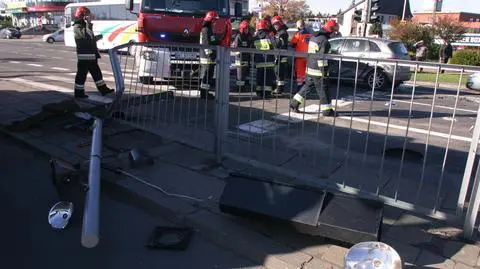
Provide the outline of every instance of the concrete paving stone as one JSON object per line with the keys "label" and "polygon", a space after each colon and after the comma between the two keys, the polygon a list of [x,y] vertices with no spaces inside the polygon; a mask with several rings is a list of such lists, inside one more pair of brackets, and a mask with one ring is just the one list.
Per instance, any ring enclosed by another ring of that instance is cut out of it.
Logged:
{"label": "concrete paving stone", "polygon": [[468,266],[464,264],[460,263],[456,263],[454,269],[474,269],[475,267]]}
{"label": "concrete paving stone", "polygon": [[394,225],[389,227],[385,234],[385,236],[401,241],[401,242],[413,245],[420,244],[430,243],[432,240],[432,235],[427,233],[425,230],[420,227],[412,226],[398,226]]}
{"label": "concrete paving stone", "polygon": [[122,199],[125,199],[151,212],[159,214],[168,219],[175,222],[184,222],[184,217],[196,211],[198,209],[182,199],[167,197],[160,192],[144,184],[129,178],[123,178],[117,175],[113,177],[111,175],[107,177],[103,177],[104,181],[108,183],[107,188],[121,194]]}
{"label": "concrete paving stone", "polygon": [[318,258],[313,258],[312,260],[305,264],[302,268],[305,269],[339,269],[344,268],[339,266],[333,265],[331,264]]}
{"label": "concrete paving stone", "polygon": [[239,222],[240,217],[235,220],[247,228],[253,227],[254,230],[269,237],[277,242],[287,246],[297,251],[303,252],[315,258],[321,259],[325,252],[333,245],[323,237],[317,236],[317,237],[300,233],[293,228],[277,225],[274,223],[268,223],[252,221],[244,219]]}
{"label": "concrete paving stone", "polygon": [[477,246],[471,245],[456,241],[449,241],[445,243],[443,250],[443,256],[448,257],[456,262],[462,263],[472,267],[477,265],[478,260],[480,252],[480,248]]}
{"label": "concrete paving stone", "polygon": [[161,145],[163,140],[160,136],[155,135],[138,129],[134,129],[127,132],[122,132],[109,136],[104,142],[105,145],[112,149],[119,150],[130,150],[136,148],[144,150]]}
{"label": "concrete paving stone", "polygon": [[416,267],[429,268],[446,268],[453,269],[455,266],[455,262],[451,260],[438,255],[432,253],[428,251],[422,250],[419,257],[415,263]]}
{"label": "concrete paving stone", "polygon": [[400,242],[396,239],[391,238],[387,237],[383,237],[381,241],[389,245],[397,251],[401,258],[403,263],[410,264],[414,264],[418,257],[421,251],[419,248],[406,244]]}
{"label": "concrete paving stone", "polygon": [[348,251],[348,249],[343,247],[332,245],[325,253],[322,257],[322,260],[324,260],[334,265],[344,268],[345,264],[344,258]]}
{"label": "concrete paving stone", "polygon": [[[224,181],[208,175],[194,171],[169,163],[158,161],[152,166],[144,166],[137,169],[129,169],[128,171],[135,175],[152,184],[163,187],[168,192],[172,192],[184,195],[188,195],[203,200],[208,204],[218,201],[223,191],[225,185]],[[174,176],[161,176],[163,175],[176,175]]]}
{"label": "concrete paving stone", "polygon": [[47,154],[53,158],[58,158],[58,157],[70,154],[72,153],[61,147],[54,145],[51,144],[47,142],[42,139],[35,138],[31,138],[23,139],[17,136],[17,137],[21,139],[26,143],[35,148]]}
{"label": "concrete paving stone", "polygon": [[7,125],[14,122],[23,120],[28,117],[30,116],[26,114],[18,111],[16,111],[8,110],[8,112],[0,114],[0,124],[5,125]]}
{"label": "concrete paving stone", "polygon": [[270,239],[264,236],[254,232],[218,215],[203,210],[187,216],[187,223],[199,229],[202,234],[219,245],[232,250],[238,254],[261,264],[267,268],[274,269],[280,269],[299,268],[313,258],[303,252],[294,252],[292,249],[277,243]]}

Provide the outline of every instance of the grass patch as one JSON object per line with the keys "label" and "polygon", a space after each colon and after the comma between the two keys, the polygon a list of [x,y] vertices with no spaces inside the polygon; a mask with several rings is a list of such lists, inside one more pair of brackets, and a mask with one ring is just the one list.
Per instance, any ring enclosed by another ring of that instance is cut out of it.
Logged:
{"label": "grass patch", "polygon": [[[437,80],[441,83],[447,83],[458,84],[460,78],[460,74],[458,73],[446,73],[444,74],[440,74],[439,76],[439,80]],[[420,82],[430,82],[435,83],[436,79],[436,73],[422,72],[423,73],[418,72],[417,75],[417,81]],[[464,73],[462,77],[462,85],[465,85],[467,81],[469,73],[468,75]],[[409,80],[413,81],[414,79],[415,74],[413,71],[411,74],[411,79]]]}

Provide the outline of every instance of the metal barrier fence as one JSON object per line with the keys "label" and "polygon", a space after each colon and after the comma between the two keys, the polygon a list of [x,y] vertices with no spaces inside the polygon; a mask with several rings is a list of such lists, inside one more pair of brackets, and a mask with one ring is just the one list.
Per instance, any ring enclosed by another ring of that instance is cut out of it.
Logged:
{"label": "metal barrier fence", "polygon": [[[452,221],[464,221],[465,236],[472,237],[480,202],[480,173],[472,174],[477,161],[477,149],[480,136],[480,98],[475,97],[475,93],[465,89],[465,80],[471,72],[479,72],[480,68],[398,60],[327,55],[315,61],[328,62],[328,84],[335,117],[323,117],[320,112],[322,106],[314,89],[306,97],[299,111],[292,111],[289,106],[298,89],[296,65],[310,55],[285,51],[263,51],[179,44],[138,43],[120,46],[110,51],[118,98],[113,115],[119,119],[139,127],[202,149],[216,152],[219,163],[225,157],[302,180],[306,183],[363,197],[380,199],[389,205],[436,218]],[[202,49],[215,52],[217,56],[212,67],[199,68],[199,53]],[[243,69],[238,69],[245,77],[237,77],[237,68],[231,55],[250,55],[257,63],[247,62]],[[205,84],[209,84],[214,97],[200,98]],[[274,94],[269,91],[281,84],[285,89],[282,94]],[[213,81],[202,80],[202,73],[214,72]],[[117,54],[118,50],[130,46],[131,55]],[[287,63],[283,68],[277,63],[286,58]],[[277,64],[272,68],[269,64],[272,58]]]}

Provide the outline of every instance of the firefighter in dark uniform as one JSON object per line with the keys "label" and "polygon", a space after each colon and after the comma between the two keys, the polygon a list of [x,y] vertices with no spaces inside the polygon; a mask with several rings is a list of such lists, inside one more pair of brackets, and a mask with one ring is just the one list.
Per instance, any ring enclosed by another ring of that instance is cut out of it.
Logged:
{"label": "firefighter in dark uniform", "polygon": [[328,70],[328,62],[323,56],[328,53],[330,49],[330,44],[328,40],[331,34],[335,31],[337,24],[334,20],[329,20],[320,31],[314,33],[310,39],[308,47],[308,52],[309,54],[306,73],[307,75],[306,82],[298,93],[293,98],[290,103],[290,108],[297,112],[298,112],[300,105],[304,104],[306,97],[313,87],[316,89],[320,99],[320,114],[323,116],[333,116],[334,112],[332,107],[330,98],[327,78]]}
{"label": "firefighter in dark uniform", "polygon": [[74,95],[77,98],[89,98],[85,93],[85,82],[89,71],[94,81],[96,86],[101,95],[105,95],[114,91],[106,86],[105,82],[104,82],[101,70],[98,64],[98,60],[100,57],[96,43],[102,36],[95,36],[92,29],[91,16],[92,15],[89,9],[85,7],[78,7],[75,13],[75,20],[73,26],[74,38],[76,43],[77,61],[77,73],[75,78]]}
{"label": "firefighter in dark uniform", "polygon": [[[201,83],[200,90],[200,99],[214,99],[214,97],[209,91],[213,90],[215,86],[215,78],[214,80],[216,61],[216,51],[209,48],[207,49],[201,49],[200,52]],[[200,36],[200,45],[206,45],[213,46],[218,45],[222,42],[214,35],[213,28],[216,21],[219,17],[217,11],[208,11],[205,16],[203,21],[203,25]]]}
{"label": "firefighter in dark uniform", "polygon": [[[255,67],[257,69],[256,88],[256,92],[257,96],[266,98],[270,97],[275,83],[275,56],[260,53],[256,53],[254,57]],[[257,50],[264,51],[274,50],[274,41],[273,37],[269,33],[269,23],[265,20],[259,20],[256,24],[256,32],[253,38],[254,45]]]}
{"label": "firefighter in dark uniform", "polygon": [[[235,52],[235,65],[237,68],[237,85],[241,90],[248,89],[249,82],[248,77],[250,71],[251,53],[245,53]],[[239,24],[239,31],[236,36],[232,44],[233,48],[253,48],[253,36],[250,30],[249,22],[245,20]]]}
{"label": "firefighter in dark uniform", "polygon": [[[275,43],[276,49],[284,50],[288,50],[289,36],[288,37],[287,26],[283,22],[280,16],[276,16],[272,18],[271,24],[275,27]],[[277,81],[276,88],[274,92],[276,94],[281,94],[284,92],[285,84],[285,79],[287,75],[288,67],[288,57],[284,56],[279,56],[276,60],[277,65],[276,70],[277,71],[276,75]]]}

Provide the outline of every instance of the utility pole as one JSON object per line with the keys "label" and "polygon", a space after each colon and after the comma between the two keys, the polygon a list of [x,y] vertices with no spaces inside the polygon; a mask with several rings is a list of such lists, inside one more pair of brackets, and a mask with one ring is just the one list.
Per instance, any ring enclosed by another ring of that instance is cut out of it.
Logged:
{"label": "utility pole", "polygon": [[432,24],[433,26],[436,22],[436,14],[437,4],[437,0],[433,0],[434,5],[433,3],[432,19]]}
{"label": "utility pole", "polygon": [[363,15],[364,15],[362,27],[362,37],[365,37],[367,32],[368,21],[370,17],[371,0],[367,0],[366,3],[366,8],[363,10],[365,11]]}
{"label": "utility pole", "polygon": [[407,1],[409,0],[404,0],[403,12],[402,17],[402,21],[406,20],[405,19],[406,11]]}

